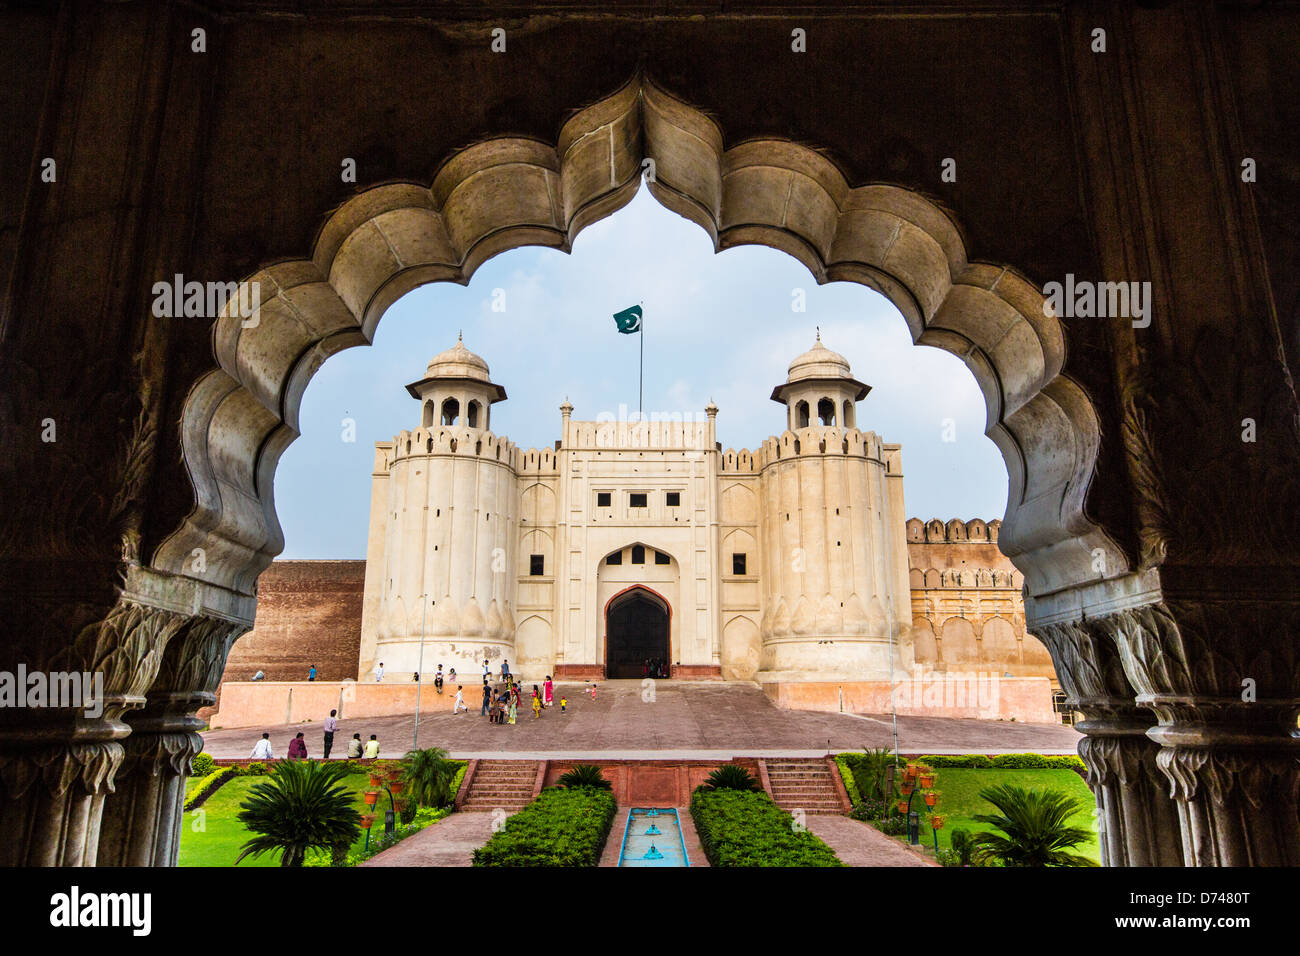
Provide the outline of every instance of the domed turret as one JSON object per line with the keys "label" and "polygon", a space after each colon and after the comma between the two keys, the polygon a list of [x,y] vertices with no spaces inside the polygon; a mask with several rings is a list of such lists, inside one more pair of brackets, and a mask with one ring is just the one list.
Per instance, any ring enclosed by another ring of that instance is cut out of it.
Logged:
{"label": "domed turret", "polygon": [[507,398],[504,388],[491,382],[486,360],[466,348],[459,333],[454,347],[438,354],[429,362],[424,379],[406,386],[409,393],[422,402],[422,426],[459,426],[480,431],[490,428],[490,405]]}
{"label": "domed turret", "polygon": [[853,378],[847,358],[823,346],[818,329],[814,346],[789,363],[787,382],[773,389],[771,399],[788,406],[788,428],[793,431],[818,423],[849,428],[856,427],[856,402],[862,400],[870,390],[868,386]]}

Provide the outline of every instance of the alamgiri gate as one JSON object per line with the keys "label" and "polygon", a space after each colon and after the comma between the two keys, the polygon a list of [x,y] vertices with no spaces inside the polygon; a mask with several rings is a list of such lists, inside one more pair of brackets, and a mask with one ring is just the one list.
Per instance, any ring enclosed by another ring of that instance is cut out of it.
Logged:
{"label": "alamgiri gate", "polygon": [[[411,711],[418,682],[441,670],[477,682],[485,662],[533,681],[656,677],[756,682],[780,707],[1056,722],[1051,656],[1026,629],[1020,575],[996,547],[1000,521],[904,519],[902,448],[858,427],[858,407],[870,390],[818,336],[770,394],[785,411],[784,429],[754,449],[723,450],[715,439],[718,408],[711,403],[700,416],[577,420],[567,399],[561,407],[560,437],[552,448],[522,450],[491,429],[492,406],[508,398],[483,359],[460,342],[435,357],[407,391],[419,406],[419,425],[375,446],[366,561],[278,561],[262,576],[255,627],[230,652],[213,727],[309,719],[336,705],[355,717]],[[303,617],[303,608],[332,606],[333,614]],[[304,682],[309,667],[322,661],[319,680]]]}

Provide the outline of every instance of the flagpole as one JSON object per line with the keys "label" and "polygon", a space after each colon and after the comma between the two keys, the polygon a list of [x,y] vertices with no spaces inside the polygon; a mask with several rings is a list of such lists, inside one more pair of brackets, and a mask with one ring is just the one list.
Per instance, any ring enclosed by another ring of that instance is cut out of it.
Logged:
{"label": "flagpole", "polygon": [[638,411],[639,419],[643,419],[643,384],[644,362],[644,318],[643,313],[639,320],[640,346],[639,387],[638,406]]}

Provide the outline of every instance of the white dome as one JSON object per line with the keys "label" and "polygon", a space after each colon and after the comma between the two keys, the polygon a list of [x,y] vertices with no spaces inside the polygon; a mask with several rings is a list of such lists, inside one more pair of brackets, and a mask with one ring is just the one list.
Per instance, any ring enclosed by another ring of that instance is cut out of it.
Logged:
{"label": "white dome", "polygon": [[485,360],[465,347],[459,333],[458,339],[453,347],[435,356],[428,365],[426,371],[426,378],[467,378],[490,382],[489,367]]}

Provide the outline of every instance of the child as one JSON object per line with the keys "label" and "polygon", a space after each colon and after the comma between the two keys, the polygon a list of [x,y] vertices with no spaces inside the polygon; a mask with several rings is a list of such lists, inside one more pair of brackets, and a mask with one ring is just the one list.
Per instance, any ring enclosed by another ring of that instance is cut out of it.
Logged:
{"label": "child", "polygon": [[539,688],[534,684],[532,703],[532,711],[533,709],[535,719],[540,717],[542,703]]}
{"label": "child", "polygon": [[596,698],[596,683],[592,682],[589,688],[589,692],[592,700],[594,701]]}
{"label": "child", "polygon": [[459,685],[453,705],[453,714],[458,714],[461,712],[468,712],[469,709],[464,700],[463,691],[463,686]]}
{"label": "child", "polygon": [[561,712],[564,713],[566,712],[567,704],[567,697],[561,695],[560,700]]}
{"label": "child", "polygon": [[517,716],[517,698],[515,695],[511,695],[509,702],[508,717],[508,721],[510,725],[515,725]]}

